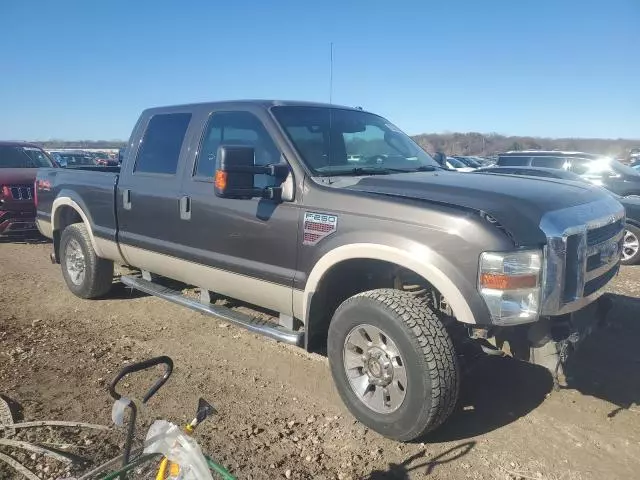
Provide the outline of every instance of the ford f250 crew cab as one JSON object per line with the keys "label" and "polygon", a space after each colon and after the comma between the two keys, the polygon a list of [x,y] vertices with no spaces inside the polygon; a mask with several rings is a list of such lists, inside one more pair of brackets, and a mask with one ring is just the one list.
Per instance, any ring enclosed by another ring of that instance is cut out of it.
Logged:
{"label": "ford f250 crew cab", "polygon": [[[124,284],[276,339],[328,354],[332,376],[345,405],[362,423],[390,438],[408,441],[433,430],[450,416],[459,394],[461,353],[470,343],[491,354],[506,349],[512,356],[557,369],[598,310],[607,309],[603,289],[618,271],[624,223],[624,207],[600,188],[554,180],[453,172],[443,168],[387,119],[358,109],[298,102],[242,101],[153,108],[143,112],[132,133],[120,168],[41,169],[37,176],[37,224],[43,234],[53,239],[52,261],[59,262],[68,288],[80,298],[107,296],[112,284],[114,263],[134,267],[141,273],[120,277]],[[212,294],[230,297],[271,312],[271,322],[258,312],[254,317],[212,302]],[[175,281],[200,288],[200,301],[182,294]]]}

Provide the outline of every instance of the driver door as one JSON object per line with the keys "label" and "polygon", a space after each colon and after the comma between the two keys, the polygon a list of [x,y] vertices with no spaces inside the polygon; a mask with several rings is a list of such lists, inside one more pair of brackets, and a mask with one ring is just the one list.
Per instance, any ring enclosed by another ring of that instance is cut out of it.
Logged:
{"label": "driver door", "polygon": [[[280,202],[264,199],[230,199],[217,197],[214,192],[214,181],[217,150],[220,145],[245,145],[255,148],[255,164],[263,165],[279,163],[282,157],[281,152],[258,115],[245,110],[208,111],[200,147],[192,161],[190,170],[184,177],[181,196],[190,200],[190,215],[182,219],[180,227],[185,248],[190,260],[209,268],[206,278],[210,290],[290,315],[292,311],[293,280],[296,273],[298,242],[299,205],[297,199],[292,202]],[[256,175],[254,185],[258,187],[275,186],[279,182],[276,178],[265,175]]]}

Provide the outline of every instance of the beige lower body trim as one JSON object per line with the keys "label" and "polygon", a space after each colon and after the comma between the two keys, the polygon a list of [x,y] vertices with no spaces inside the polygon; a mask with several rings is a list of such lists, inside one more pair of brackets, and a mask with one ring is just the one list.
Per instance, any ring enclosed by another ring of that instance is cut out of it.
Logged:
{"label": "beige lower body trim", "polygon": [[293,289],[293,317],[303,320],[305,317],[305,313],[304,309],[305,305],[304,298],[305,298],[304,294],[305,292],[301,290]]}
{"label": "beige lower body trim", "polygon": [[96,236],[94,240],[96,245],[101,253],[99,256],[106,259],[111,260],[117,263],[124,263],[123,259],[120,253],[117,243],[113,241],[100,238]]}
{"label": "beige lower body trim", "polygon": [[[94,236],[92,227],[87,216],[80,206],[69,197],[58,197],[53,201],[51,219],[52,217],[52,232],[59,229],[59,220],[58,209],[63,206],[67,206],[73,208],[80,216],[88,230],[89,236],[94,250],[99,257],[111,260],[120,263],[125,263],[115,242],[98,238]],[[53,237],[52,233],[49,238]]]}
{"label": "beige lower body trim", "polygon": [[51,223],[52,222],[39,219],[36,220],[36,225],[40,233],[45,237],[51,239],[53,238],[53,228]]}
{"label": "beige lower body trim", "polygon": [[292,298],[301,298],[302,292],[293,289],[293,292],[300,292],[292,297],[292,288],[207,266],[191,262],[174,257],[126,245],[121,245],[122,252],[130,265],[163,276],[218,293],[254,305],[288,315],[296,316],[293,310]]}
{"label": "beige lower body trim", "polygon": [[303,312],[306,314],[309,295],[315,292],[323,276],[335,265],[343,261],[351,259],[375,259],[387,261],[408,269],[420,275],[434,286],[446,299],[458,321],[469,324],[476,324],[475,318],[464,296],[454,283],[439,269],[428,260],[435,255],[432,251],[423,246],[416,246],[410,251],[384,245],[368,243],[360,243],[340,246],[326,253],[315,265],[308,278],[303,298]]}

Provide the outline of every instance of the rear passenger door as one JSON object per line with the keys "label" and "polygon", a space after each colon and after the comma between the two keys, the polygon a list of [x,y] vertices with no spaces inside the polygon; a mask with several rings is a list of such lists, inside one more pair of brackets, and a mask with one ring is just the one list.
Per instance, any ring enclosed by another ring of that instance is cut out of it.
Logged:
{"label": "rear passenger door", "polygon": [[158,273],[158,254],[178,256],[180,248],[180,227],[179,194],[183,163],[179,160],[185,155],[188,148],[187,136],[192,116],[189,111],[161,113],[149,115],[143,134],[137,148],[123,168],[120,178],[116,195],[119,230],[119,240],[124,257],[131,265]]}

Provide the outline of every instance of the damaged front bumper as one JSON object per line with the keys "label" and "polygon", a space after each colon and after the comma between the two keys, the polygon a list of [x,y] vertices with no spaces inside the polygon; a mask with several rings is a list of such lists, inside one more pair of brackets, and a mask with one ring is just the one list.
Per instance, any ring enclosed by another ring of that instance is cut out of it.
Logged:
{"label": "damaged front bumper", "polygon": [[487,354],[494,355],[507,355],[517,359],[544,367],[552,374],[555,384],[559,386],[567,386],[567,365],[570,358],[584,339],[594,332],[606,322],[607,315],[613,306],[611,299],[608,294],[604,294],[581,310],[557,316],[543,316],[537,322],[526,325],[488,329],[471,329],[470,334],[471,339],[479,341],[483,351]]}
{"label": "damaged front bumper", "polygon": [[566,385],[566,368],[568,360],[585,338],[605,324],[607,316],[613,305],[610,295],[604,294],[595,301],[584,308],[572,313],[554,317],[543,317],[537,322],[529,327],[527,332],[528,354],[522,359],[547,368],[552,374],[556,383],[560,385]]}

